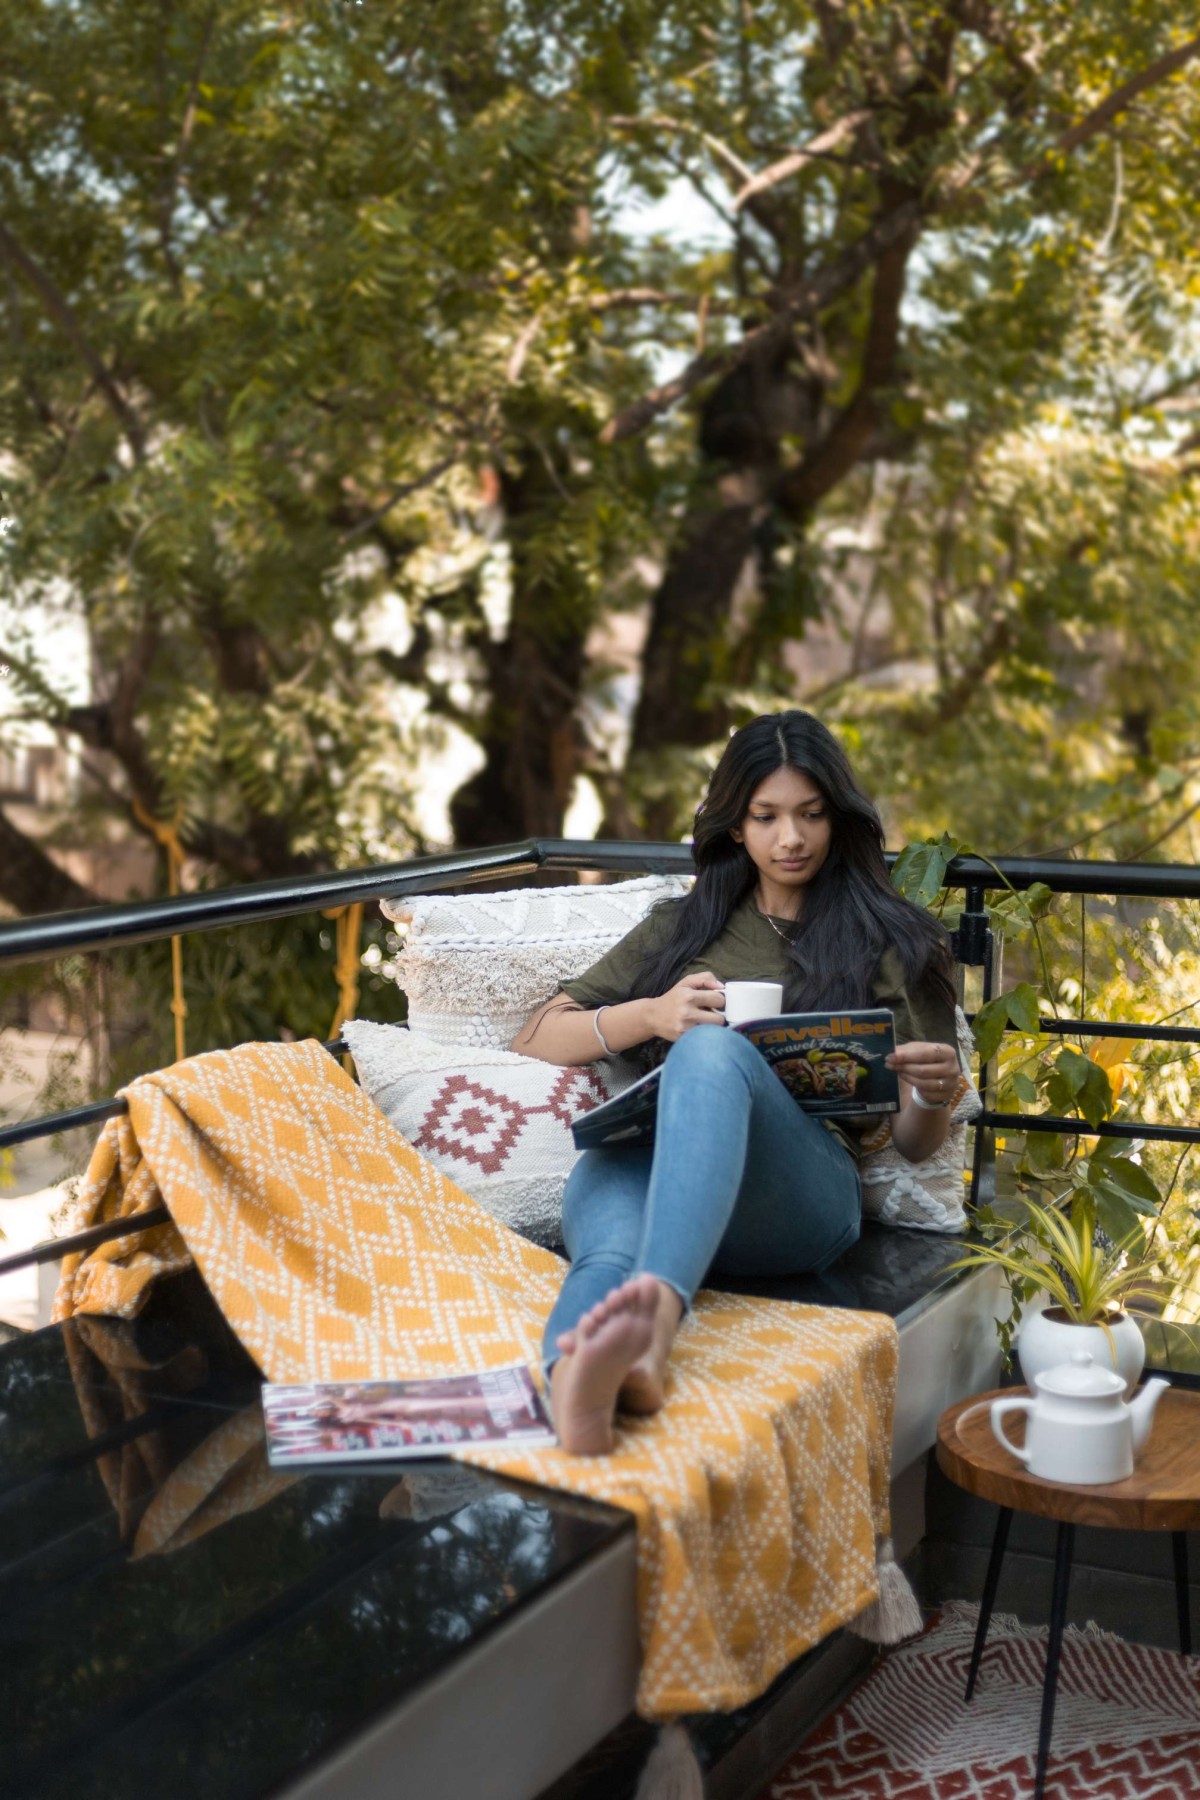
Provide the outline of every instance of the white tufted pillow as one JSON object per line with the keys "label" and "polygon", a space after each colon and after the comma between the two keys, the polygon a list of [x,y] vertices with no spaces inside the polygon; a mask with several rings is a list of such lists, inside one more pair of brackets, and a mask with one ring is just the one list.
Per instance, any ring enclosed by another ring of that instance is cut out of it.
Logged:
{"label": "white tufted pillow", "polygon": [[649,877],[609,884],[517,889],[502,892],[420,896],[380,902],[385,917],[407,921],[407,936],[399,960],[398,982],[408,995],[410,1028],[437,1042],[505,1049],[533,1011],[554,994],[562,982],[580,976],[632,929],[658,900],[684,895],[691,883],[686,877]]}
{"label": "white tufted pillow", "polygon": [[960,1078],[951,1114],[951,1130],[933,1157],[912,1164],[898,1152],[891,1141],[890,1122],[885,1122],[878,1133],[864,1140],[860,1175],[862,1183],[864,1216],[884,1224],[942,1233],[959,1233],[966,1229],[964,1172],[966,1129],[983,1108],[969,1068],[974,1041],[962,1009],[956,1008]]}

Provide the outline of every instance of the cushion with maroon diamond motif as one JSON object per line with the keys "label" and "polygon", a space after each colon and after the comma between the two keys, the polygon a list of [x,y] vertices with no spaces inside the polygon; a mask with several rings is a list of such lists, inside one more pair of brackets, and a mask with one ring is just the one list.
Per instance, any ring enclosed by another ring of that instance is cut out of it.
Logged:
{"label": "cushion with maroon diamond motif", "polygon": [[634,1079],[637,1071],[617,1059],[568,1068],[496,1049],[444,1044],[411,1029],[352,1020],[342,1028],[362,1086],[404,1137],[498,1219],[547,1247],[559,1248],[562,1192],[577,1155],[570,1131],[570,1120],[611,1097]]}

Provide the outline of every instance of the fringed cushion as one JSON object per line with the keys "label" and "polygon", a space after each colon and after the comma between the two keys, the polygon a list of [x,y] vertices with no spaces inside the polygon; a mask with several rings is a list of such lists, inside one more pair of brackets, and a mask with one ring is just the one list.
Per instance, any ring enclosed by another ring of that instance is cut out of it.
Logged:
{"label": "fringed cushion", "polygon": [[519,889],[504,892],[419,896],[380,903],[385,916],[402,922],[406,932],[397,978],[408,997],[410,1027],[436,1042],[505,1050],[530,1015],[555,993],[561,983],[581,975],[637,925],[657,901],[685,894],[691,882],[684,877],[650,877],[611,884]]}
{"label": "fringed cushion", "polygon": [[864,1216],[883,1224],[941,1233],[960,1233],[966,1228],[965,1187],[966,1129],[983,1108],[969,1068],[974,1043],[963,1010],[956,1009],[960,1077],[951,1113],[951,1130],[934,1156],[914,1164],[903,1157],[892,1144],[890,1120],[886,1120],[877,1133],[864,1140],[861,1168]]}

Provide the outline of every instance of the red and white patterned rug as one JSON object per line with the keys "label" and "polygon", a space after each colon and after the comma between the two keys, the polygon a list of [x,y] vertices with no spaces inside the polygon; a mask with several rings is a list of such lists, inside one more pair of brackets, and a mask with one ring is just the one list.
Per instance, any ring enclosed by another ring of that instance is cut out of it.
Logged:
{"label": "red and white patterned rug", "polygon": [[[1025,1630],[1010,1616],[994,1614],[973,1702],[966,1706],[963,1694],[978,1608],[957,1602],[946,1606],[926,1634],[891,1652],[774,1779],[762,1800],[1026,1800],[1032,1794],[1047,1630]],[[1064,1642],[1044,1800],[1200,1800],[1200,1659],[1131,1644],[1091,1626],[1067,1631]]]}

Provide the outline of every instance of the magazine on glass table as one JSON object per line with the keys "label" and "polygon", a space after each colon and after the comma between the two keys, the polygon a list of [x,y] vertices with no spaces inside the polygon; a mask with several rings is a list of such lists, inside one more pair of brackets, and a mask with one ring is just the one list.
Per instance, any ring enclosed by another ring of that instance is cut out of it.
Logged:
{"label": "magazine on glass table", "polygon": [[[841,1118],[896,1112],[900,1106],[898,1077],[885,1061],[895,1047],[893,1014],[885,1008],[842,1011],[786,1014],[726,1027],[750,1039],[803,1109],[820,1116]],[[577,1149],[649,1144],[653,1141],[660,1066],[607,1102],[572,1120],[571,1128]]]}
{"label": "magazine on glass table", "polygon": [[475,1374],[411,1380],[372,1380],[346,1383],[264,1384],[262,1396],[269,1463],[275,1468],[297,1468],[325,1464],[445,1457],[455,1449],[482,1446],[539,1447],[557,1442],[529,1367],[517,1364]]}

